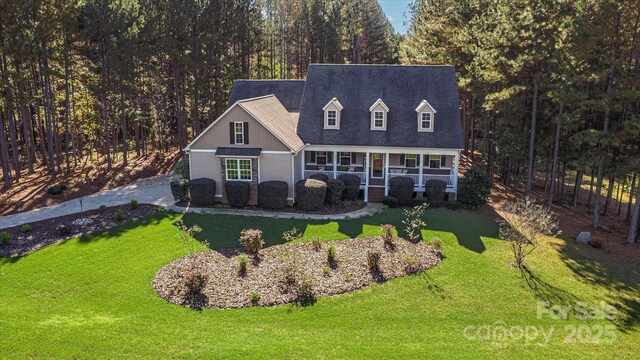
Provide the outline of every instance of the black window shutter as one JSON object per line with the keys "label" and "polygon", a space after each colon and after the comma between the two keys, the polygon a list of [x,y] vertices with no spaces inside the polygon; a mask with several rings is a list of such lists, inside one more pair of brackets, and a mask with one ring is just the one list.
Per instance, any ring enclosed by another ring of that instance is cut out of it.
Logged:
{"label": "black window shutter", "polygon": [[327,152],[327,163],[333,163],[333,153],[331,152]]}
{"label": "black window shutter", "polygon": [[232,122],[229,123],[230,135],[230,144],[235,144],[235,138],[234,127],[234,123]]}
{"label": "black window shutter", "polygon": [[244,136],[244,144],[249,144],[249,124],[248,122],[244,122],[243,124]]}
{"label": "black window shutter", "polygon": [[446,167],[446,157],[445,155],[441,155],[441,167]]}
{"label": "black window shutter", "polygon": [[416,157],[416,167],[421,167],[422,157],[422,156],[418,154]]}
{"label": "black window shutter", "polygon": [[353,152],[351,154],[351,162],[352,164],[356,164],[357,162],[356,154],[357,153]]}
{"label": "black window shutter", "polygon": [[400,163],[403,167],[405,164],[405,156],[404,154],[400,154]]}

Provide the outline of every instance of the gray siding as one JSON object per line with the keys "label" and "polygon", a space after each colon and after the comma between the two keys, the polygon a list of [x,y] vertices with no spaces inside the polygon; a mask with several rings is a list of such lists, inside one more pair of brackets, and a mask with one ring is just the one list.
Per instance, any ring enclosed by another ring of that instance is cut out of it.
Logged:
{"label": "gray siding", "polygon": [[221,160],[212,152],[191,152],[189,153],[191,177],[192,179],[203,178],[208,178],[216,181],[216,195],[222,196],[222,177]]}
{"label": "gray siding", "polygon": [[263,154],[259,158],[260,182],[277,180],[287,182],[289,186],[289,192],[288,197],[293,198],[293,188],[295,184],[292,181],[293,172],[292,163],[292,159],[293,155],[289,154]]}

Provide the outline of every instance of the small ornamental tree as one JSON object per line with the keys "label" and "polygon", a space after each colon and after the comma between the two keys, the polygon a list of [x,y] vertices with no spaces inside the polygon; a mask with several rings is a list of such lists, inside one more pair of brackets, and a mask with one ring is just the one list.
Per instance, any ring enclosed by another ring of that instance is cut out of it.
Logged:
{"label": "small ornamental tree", "polygon": [[403,210],[403,214],[405,218],[402,222],[405,226],[405,232],[407,235],[409,240],[416,242],[422,240],[421,234],[421,230],[427,225],[424,220],[424,213],[429,205],[423,203],[422,205],[418,205],[410,209]]}
{"label": "small ornamental tree", "polygon": [[246,229],[241,231],[240,242],[246,249],[248,253],[256,255],[259,251],[264,245],[264,241],[262,237],[262,231],[258,229]]}
{"label": "small ornamental tree", "polygon": [[499,227],[499,238],[509,242],[514,258],[513,265],[517,267],[523,267],[525,258],[533,252],[537,247],[541,238],[545,236],[554,236],[560,234],[557,218],[549,210],[529,199],[513,201],[503,203],[501,210],[502,218],[497,220]]}
{"label": "small ornamental tree", "polygon": [[457,197],[459,202],[470,206],[476,208],[486,204],[489,194],[490,196],[492,183],[490,177],[483,171],[475,167],[472,167],[466,171],[464,177],[460,179]]}

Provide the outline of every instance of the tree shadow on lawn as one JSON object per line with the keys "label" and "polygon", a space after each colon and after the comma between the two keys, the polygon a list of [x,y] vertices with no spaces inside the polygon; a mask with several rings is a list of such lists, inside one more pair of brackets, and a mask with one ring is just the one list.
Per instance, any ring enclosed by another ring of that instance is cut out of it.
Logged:
{"label": "tree shadow on lawn", "polygon": [[459,210],[455,211],[449,210],[434,211],[432,209],[427,211],[426,215],[427,221],[427,229],[437,231],[448,232],[453,233],[460,245],[470,250],[479,254],[483,253],[486,249],[481,237],[486,237],[497,238],[498,234],[498,227],[495,219],[500,217],[493,211],[488,215],[481,214],[471,211]]}
{"label": "tree shadow on lawn", "polygon": [[528,286],[539,300],[546,301],[553,305],[574,305],[579,300],[576,296],[569,292],[552,285],[536,275],[529,269],[525,266],[519,267],[519,269],[523,278]]}
{"label": "tree shadow on lawn", "polygon": [[[564,244],[554,245],[558,250],[563,261],[574,273],[576,277],[585,283],[602,288],[607,294],[603,300],[615,308],[617,312],[615,323],[621,331],[627,332],[640,325],[640,271],[633,260],[586,245],[579,244],[567,239]],[[589,304],[598,306],[600,304]]]}

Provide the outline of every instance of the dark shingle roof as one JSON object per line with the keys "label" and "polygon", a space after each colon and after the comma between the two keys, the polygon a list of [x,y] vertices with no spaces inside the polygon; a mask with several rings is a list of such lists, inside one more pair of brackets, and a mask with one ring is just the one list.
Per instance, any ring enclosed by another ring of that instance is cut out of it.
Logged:
{"label": "dark shingle roof", "polygon": [[261,148],[239,148],[221,147],[216,148],[216,156],[245,156],[256,157],[260,155],[262,150]]}
{"label": "dark shingle roof", "polygon": [[[297,130],[304,143],[315,144],[445,148],[458,149],[463,148],[456,79],[454,68],[450,66],[407,66],[385,65],[326,65],[314,64],[309,66]],[[323,108],[333,97],[337,98],[344,107],[341,113],[340,130],[324,130]],[[416,107],[425,99],[436,109],[434,125],[434,132],[418,132]],[[386,131],[370,131],[370,108],[380,97],[389,108]]]}
{"label": "dark shingle roof", "polygon": [[236,102],[240,100],[258,97],[273,94],[282,104],[286,108],[288,112],[299,112],[305,85],[305,80],[236,80],[231,92],[227,108],[231,106]]}

